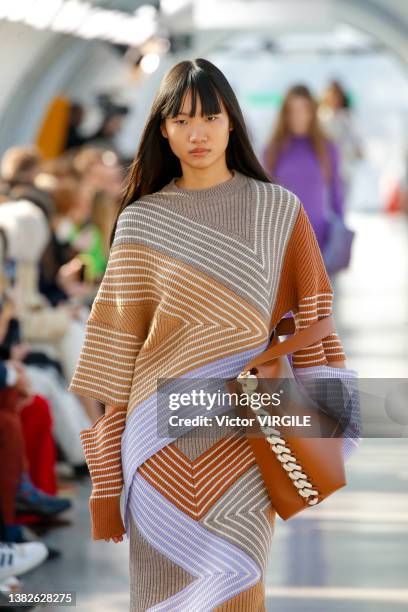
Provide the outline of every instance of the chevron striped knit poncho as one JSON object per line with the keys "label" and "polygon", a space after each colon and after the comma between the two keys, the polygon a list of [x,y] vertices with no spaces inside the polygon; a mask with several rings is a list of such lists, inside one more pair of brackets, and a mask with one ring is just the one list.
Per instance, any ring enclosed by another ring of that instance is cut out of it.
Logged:
{"label": "chevron striped knit poncho", "polygon": [[[184,435],[174,439],[157,436],[157,378],[231,378],[237,376],[245,364],[268,345],[270,332],[283,315],[292,310],[300,329],[332,313],[332,290],[313,231],[302,206],[294,194],[277,185],[258,181],[236,172],[230,180],[209,188],[192,191],[177,187],[175,179],[158,192],[144,197],[127,207],[120,216],[107,268],[88,321],[86,337],[70,390],[117,407],[111,414],[100,417],[91,428],[83,431],[81,437],[94,488],[89,500],[94,540],[125,534],[120,502],[123,487],[126,531],[130,536],[131,610],[263,610],[264,576],[275,516],[250,447],[241,431],[227,426],[210,439]],[[326,365],[345,358],[339,338],[336,333],[292,356],[295,369]]]}

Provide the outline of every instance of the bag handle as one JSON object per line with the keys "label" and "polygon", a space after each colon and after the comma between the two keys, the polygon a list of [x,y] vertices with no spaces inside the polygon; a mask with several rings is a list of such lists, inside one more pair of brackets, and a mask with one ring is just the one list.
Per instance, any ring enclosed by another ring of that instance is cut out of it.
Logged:
{"label": "bag handle", "polygon": [[[282,342],[275,344],[258,355],[244,366],[243,371],[249,370],[257,365],[261,365],[281,356],[293,353],[314,343],[328,336],[336,331],[333,314],[320,320],[306,328],[292,335],[292,337]],[[292,331],[294,321],[292,317],[288,319],[282,319],[277,325],[275,329],[277,335],[283,335]]]}

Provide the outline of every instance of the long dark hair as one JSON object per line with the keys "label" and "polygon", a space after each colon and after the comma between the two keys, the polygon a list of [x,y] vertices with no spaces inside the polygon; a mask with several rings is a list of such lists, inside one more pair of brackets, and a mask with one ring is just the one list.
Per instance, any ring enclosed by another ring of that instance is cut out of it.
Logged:
{"label": "long dark hair", "polygon": [[330,179],[331,170],[328,149],[328,140],[318,120],[317,111],[317,103],[308,87],[302,84],[298,84],[291,87],[286,94],[281,107],[274,130],[265,153],[265,159],[268,169],[273,173],[280,154],[288,144],[291,138],[291,133],[288,116],[289,112],[289,106],[293,98],[298,97],[304,98],[310,106],[312,113],[312,119],[308,135],[315,153],[320,163],[323,172],[326,179]]}
{"label": "long dark hair", "polygon": [[[226,151],[226,162],[229,169],[234,169],[250,177],[266,182],[272,182],[258,160],[251,145],[240,106],[231,86],[222,72],[213,64],[207,60],[199,58],[191,61],[183,61],[177,64],[164,76],[154,100],[140,140],[138,151],[129,171],[123,198],[120,205],[118,215],[130,204],[145,195],[158,191],[173,179],[182,175],[181,163],[172,151],[166,138],[161,135],[160,126],[167,117],[176,117],[180,111],[187,92],[191,90],[192,104],[190,116],[195,116],[197,95],[201,102],[203,116],[221,113],[220,99],[223,102],[233,126]],[[110,238],[112,244],[117,222],[117,218]]]}

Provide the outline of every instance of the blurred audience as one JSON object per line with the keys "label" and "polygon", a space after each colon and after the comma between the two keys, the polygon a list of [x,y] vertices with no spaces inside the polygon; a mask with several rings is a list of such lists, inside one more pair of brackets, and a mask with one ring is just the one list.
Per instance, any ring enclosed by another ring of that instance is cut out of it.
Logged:
{"label": "blurred audience", "polygon": [[56,516],[71,508],[71,500],[60,496],[64,489],[63,474],[71,479],[89,477],[78,432],[89,427],[103,412],[103,407],[96,401],[75,396],[67,391],[84,337],[86,320],[106,266],[109,249],[109,235],[120,197],[122,173],[118,158],[114,151],[96,147],[81,147],[68,151],[58,159],[44,160],[34,146],[18,146],[6,151],[0,164],[0,462],[0,587],[6,588],[18,576],[61,553],[43,545],[35,533],[36,524],[51,528]]}
{"label": "blurred audience", "polygon": [[[6,256],[15,262],[14,280],[17,312],[21,325],[21,339],[25,342],[29,342],[33,350],[44,354],[50,359],[60,361],[63,373],[67,381],[72,377],[84,337],[86,313],[76,305],[68,301],[53,307],[39,290],[38,277],[40,258],[49,238],[50,227],[46,217],[33,202],[26,200],[4,202],[0,206],[0,225],[6,233],[8,248]],[[92,421],[101,415],[94,400],[80,399]]]}

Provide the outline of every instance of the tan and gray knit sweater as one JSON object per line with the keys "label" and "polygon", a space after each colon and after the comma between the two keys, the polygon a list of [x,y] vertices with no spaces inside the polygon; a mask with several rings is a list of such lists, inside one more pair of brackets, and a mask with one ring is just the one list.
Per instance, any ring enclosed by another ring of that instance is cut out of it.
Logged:
{"label": "tan and gray knit sweater", "polygon": [[[177,187],[174,180],[158,192],[144,197],[127,207],[120,216],[106,271],[88,321],[86,337],[70,389],[78,394],[92,397],[117,408],[112,414],[103,416],[89,429],[82,431],[81,438],[93,485],[90,503],[93,539],[102,539],[125,533],[120,508],[120,497],[124,482],[123,470],[131,461],[121,447],[122,435],[131,417],[137,418],[137,412],[156,392],[156,379],[182,376],[192,370],[241,355],[243,364],[266,347],[270,333],[281,317],[290,311],[294,312],[298,328],[306,327],[332,312],[333,293],[314,234],[303,207],[295,195],[280,186],[255,180],[235,171],[233,178],[214,187],[200,190],[188,190]],[[337,334],[333,335],[293,355],[293,365],[297,368],[326,364],[346,358]],[[129,486],[125,477],[125,490]]]}

